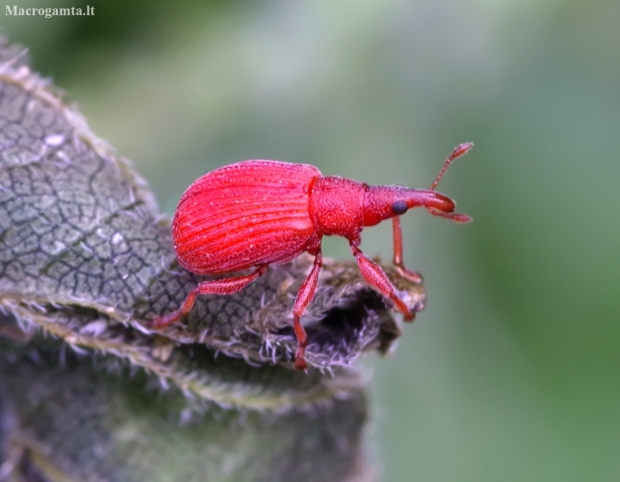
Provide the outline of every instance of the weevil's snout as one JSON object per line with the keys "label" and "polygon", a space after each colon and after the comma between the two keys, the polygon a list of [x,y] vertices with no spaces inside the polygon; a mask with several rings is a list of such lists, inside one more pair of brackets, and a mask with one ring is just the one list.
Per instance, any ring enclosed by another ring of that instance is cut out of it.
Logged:
{"label": "weevil's snout", "polygon": [[446,213],[451,213],[455,210],[456,206],[455,202],[448,197],[435,191],[429,190],[411,190],[410,195],[405,200],[407,204],[407,208],[410,209],[416,207],[424,207]]}
{"label": "weevil's snout", "polygon": [[421,190],[416,192],[415,199],[408,200],[407,205],[413,207],[423,206],[433,215],[443,217],[458,222],[468,222],[472,220],[470,216],[463,214],[454,212],[456,208],[456,203],[448,197],[433,190]]}

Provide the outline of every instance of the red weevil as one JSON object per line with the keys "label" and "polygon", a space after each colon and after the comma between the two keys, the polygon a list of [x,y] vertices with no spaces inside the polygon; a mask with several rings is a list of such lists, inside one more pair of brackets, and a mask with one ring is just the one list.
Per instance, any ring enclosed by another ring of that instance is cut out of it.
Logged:
{"label": "red weevil", "polygon": [[179,309],[165,316],[155,318],[153,326],[160,329],[190,313],[198,294],[226,295],[238,292],[262,275],[270,264],[289,262],[305,251],[314,256],[314,263],[295,300],[293,310],[293,325],[298,344],[295,355],[295,369],[306,369],[305,352],[308,337],[299,319],[314,297],[322,263],[321,242],[324,235],[338,235],[347,239],[362,275],[370,285],[391,300],[407,321],[412,321],[414,316],[396,293],[395,289],[379,265],[366,257],[360,249],[360,234],[364,227],[373,226],[389,218],[393,219],[394,254],[393,261],[400,275],[416,282],[421,282],[420,276],[404,266],[400,216],[413,207],[425,207],[431,214],[466,223],[472,219],[467,215],[455,213],[455,202],[446,196],[436,192],[435,188],[452,161],[468,152],[474,144],[467,143],[457,146],[448,158],[433,184],[426,190],[411,189],[403,186],[374,186],[337,176],[323,176],[315,166],[265,160],[252,160],[235,163],[207,173],[192,184],[181,197],[173,219],[172,234],[178,261],[187,270],[200,275],[220,275],[253,268],[251,274],[204,281],[191,291]]}

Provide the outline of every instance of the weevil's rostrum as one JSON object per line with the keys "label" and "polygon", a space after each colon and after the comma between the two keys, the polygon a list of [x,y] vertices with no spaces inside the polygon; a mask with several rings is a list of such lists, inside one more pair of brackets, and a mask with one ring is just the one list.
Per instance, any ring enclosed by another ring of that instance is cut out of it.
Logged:
{"label": "weevil's rostrum", "polygon": [[365,255],[359,248],[362,228],[375,225],[386,219],[393,218],[394,248],[394,263],[400,274],[409,280],[420,281],[420,275],[404,266],[400,216],[413,207],[425,207],[431,214],[460,222],[470,221],[469,216],[455,212],[456,203],[434,189],[452,161],[468,152],[474,144],[464,143],[453,150],[430,189],[412,189],[402,186],[376,186],[336,176],[323,176],[315,166],[266,160],[249,160],[222,167],[204,175],[191,185],[182,196],[174,216],[172,230],[174,245],[180,264],[190,271],[202,275],[224,275],[234,272],[252,269],[250,273],[201,282],[189,295],[178,310],[154,320],[154,326],[160,329],[190,313],[198,294],[226,295],[238,292],[263,275],[269,264],[289,262],[305,251],[315,257],[311,270],[297,295],[293,309],[293,325],[298,345],[295,356],[295,368],[306,369],[305,353],[307,335],[300,319],[315,295],[322,262],[321,242],[324,235],[337,235],[346,238],[364,279],[385,297],[390,299],[407,321],[413,321],[413,315],[380,266]]}

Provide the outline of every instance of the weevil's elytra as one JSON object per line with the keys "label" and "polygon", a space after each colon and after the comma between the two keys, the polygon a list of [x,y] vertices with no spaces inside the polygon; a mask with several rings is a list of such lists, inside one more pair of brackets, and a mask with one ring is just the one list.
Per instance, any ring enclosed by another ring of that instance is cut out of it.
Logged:
{"label": "weevil's elytra", "polygon": [[192,184],[182,196],[173,219],[172,230],[175,248],[179,262],[187,269],[195,273],[208,275],[228,273],[258,266],[289,261],[301,253],[316,233],[308,208],[309,186],[322,175],[317,168],[309,165],[284,163],[275,161],[245,161],[220,168],[205,175]]}
{"label": "weevil's elytra", "polygon": [[189,313],[198,294],[230,294],[240,291],[264,273],[268,264],[286,263],[306,251],[315,257],[313,266],[297,295],[293,309],[293,325],[298,345],[295,356],[295,369],[306,369],[305,352],[307,337],[300,318],[314,297],[322,263],[321,242],[324,235],[338,235],[347,239],[363,276],[369,284],[394,303],[396,309],[404,315],[405,320],[412,321],[413,316],[379,265],[365,256],[359,247],[361,241],[360,234],[364,227],[373,226],[389,218],[393,218],[394,254],[393,261],[401,275],[415,281],[422,280],[417,273],[405,267],[403,259],[402,236],[399,216],[416,207],[424,207],[432,214],[460,222],[470,221],[469,216],[455,213],[456,202],[434,190],[452,161],[468,152],[474,144],[465,143],[454,149],[430,189],[418,190],[400,186],[370,186],[364,183],[335,176],[323,176],[315,166],[266,160],[243,161],[220,168],[206,174],[193,183],[182,196],[173,218],[172,231],[175,250],[180,264],[190,271],[202,275],[224,275],[230,272],[253,269],[248,275],[204,281],[191,291],[179,309],[165,316],[156,318],[153,324],[156,328],[165,327]]}

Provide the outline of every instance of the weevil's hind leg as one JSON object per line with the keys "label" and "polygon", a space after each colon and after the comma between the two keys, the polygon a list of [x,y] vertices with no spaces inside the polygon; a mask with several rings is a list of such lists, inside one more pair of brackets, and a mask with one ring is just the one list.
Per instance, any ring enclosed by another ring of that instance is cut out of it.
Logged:
{"label": "weevil's hind leg", "polygon": [[394,251],[393,262],[399,274],[404,278],[416,283],[422,283],[422,278],[420,274],[405,267],[404,263],[403,254],[402,232],[399,215],[393,218],[393,231]]}
{"label": "weevil's hind leg", "polygon": [[315,253],[311,253],[315,255],[314,263],[308,276],[302,285],[296,297],[293,309],[294,321],[294,329],[297,340],[297,347],[295,355],[295,369],[302,370],[307,368],[307,364],[305,360],[305,350],[307,343],[307,335],[300,321],[301,317],[312,300],[315,295],[320,271],[322,264],[322,254],[320,248]]}
{"label": "weevil's hind leg", "polygon": [[189,314],[195,302],[197,296],[207,294],[226,295],[233,294],[241,290],[250,284],[263,274],[266,270],[267,266],[260,266],[252,273],[248,275],[238,277],[204,281],[199,284],[188,294],[185,300],[179,309],[162,317],[155,317],[152,323],[152,327],[156,329],[160,329],[170,325],[172,323]]}
{"label": "weevil's hind leg", "polygon": [[384,296],[392,300],[398,310],[403,314],[406,321],[413,321],[414,315],[407,306],[398,296],[394,287],[380,266],[368,258],[363,253],[355,244],[351,243],[350,247],[356,259],[359,269],[363,276],[369,284],[380,292]]}

